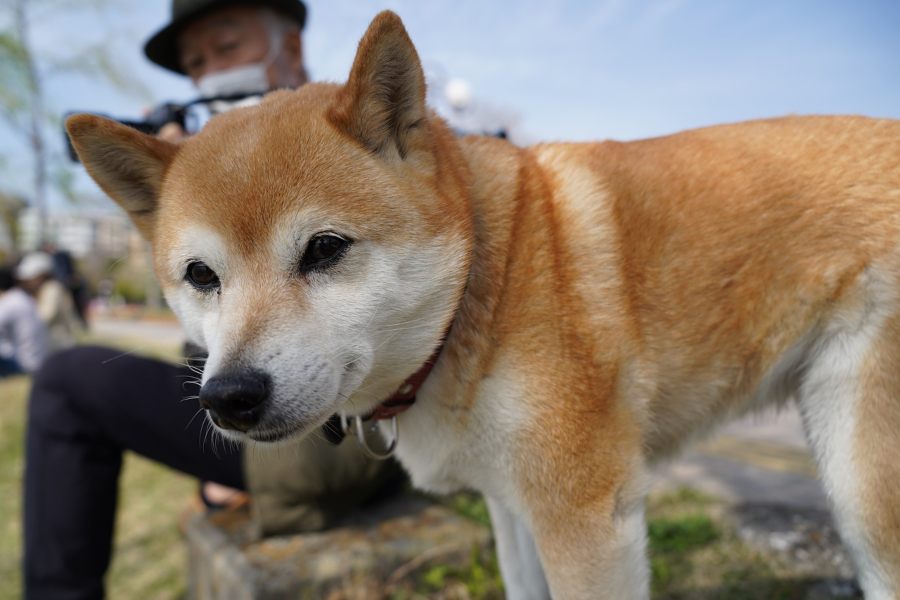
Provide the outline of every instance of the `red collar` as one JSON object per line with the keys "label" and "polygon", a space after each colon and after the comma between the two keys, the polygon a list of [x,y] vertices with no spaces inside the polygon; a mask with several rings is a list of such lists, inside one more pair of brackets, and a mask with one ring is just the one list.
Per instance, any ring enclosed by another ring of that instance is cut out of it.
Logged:
{"label": "red collar", "polygon": [[[368,415],[362,419],[375,421],[379,420],[390,419],[405,411],[415,403],[417,393],[432,370],[442,351],[449,332],[449,329],[435,351],[422,366],[419,370],[409,377],[405,381],[392,396],[380,404]],[[339,415],[334,413],[322,427],[323,432],[327,440],[336,445],[340,444],[345,436]]]}
{"label": "red collar", "polygon": [[403,412],[412,406],[415,402],[417,393],[432,370],[444,346],[445,337],[439,346],[419,370],[408,378],[404,382],[392,396],[380,404],[364,420],[378,420],[389,419]]}

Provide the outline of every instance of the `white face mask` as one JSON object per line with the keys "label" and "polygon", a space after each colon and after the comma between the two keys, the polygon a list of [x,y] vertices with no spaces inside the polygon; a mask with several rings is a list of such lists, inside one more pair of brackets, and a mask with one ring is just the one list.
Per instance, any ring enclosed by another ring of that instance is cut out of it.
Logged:
{"label": "white face mask", "polygon": [[202,97],[209,98],[224,96],[233,96],[246,95],[249,97],[236,101],[215,101],[208,105],[211,113],[217,114],[234,108],[256,104],[261,100],[261,96],[270,91],[270,87],[267,71],[276,59],[283,35],[279,32],[270,34],[269,47],[267,54],[261,62],[243,65],[205,75],[197,81],[196,86]]}
{"label": "white face mask", "polygon": [[206,75],[198,80],[196,86],[202,97],[207,98],[226,96],[234,96],[247,95],[247,97],[237,100],[217,100],[209,103],[208,107],[211,114],[218,114],[235,108],[253,105],[259,102],[261,98],[269,89],[266,63],[254,63],[248,65],[244,65]]}
{"label": "white face mask", "polygon": [[262,62],[240,66],[206,75],[198,80],[196,86],[202,97],[213,97],[252,94],[263,94],[269,90],[269,83],[267,74],[268,62]]}

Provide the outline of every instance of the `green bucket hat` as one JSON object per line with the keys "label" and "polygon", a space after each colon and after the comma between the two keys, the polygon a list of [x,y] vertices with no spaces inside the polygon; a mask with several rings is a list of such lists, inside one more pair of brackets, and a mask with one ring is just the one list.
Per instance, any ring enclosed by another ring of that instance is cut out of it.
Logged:
{"label": "green bucket hat", "polygon": [[302,31],[304,27],[307,13],[305,4],[300,0],[258,0],[253,2],[246,0],[172,0],[171,22],[149,39],[144,46],[144,52],[148,59],[160,66],[177,73],[185,75],[180,63],[177,42],[177,37],[181,29],[192,20],[212,10],[231,5],[239,4],[271,8],[295,20]]}

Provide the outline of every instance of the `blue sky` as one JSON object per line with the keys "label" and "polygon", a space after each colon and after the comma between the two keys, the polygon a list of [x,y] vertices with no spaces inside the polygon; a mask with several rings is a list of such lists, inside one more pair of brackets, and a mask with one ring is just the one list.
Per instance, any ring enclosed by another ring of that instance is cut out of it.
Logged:
{"label": "blue sky", "polygon": [[[791,113],[849,113],[898,118],[900,112],[900,3],[896,0],[843,1],[621,0],[518,0],[514,3],[461,0],[310,0],[308,28],[304,37],[308,68],[315,79],[338,81],[345,79],[359,38],[374,14],[387,7],[401,15],[428,71],[469,81],[477,101],[516,116],[519,128],[527,140],[629,139],[665,134],[689,127]],[[106,0],[101,11],[74,8],[63,18],[41,18],[33,31],[36,45],[45,52],[97,43],[109,48],[117,63],[151,93],[126,94],[82,77],[53,77],[47,85],[52,110],[88,109],[124,117],[137,115],[150,101],[188,99],[194,94],[185,81],[149,64],[140,53],[142,42],[168,19],[168,0]],[[7,156],[4,189],[27,189],[27,163],[8,133],[0,128],[0,152]]]}

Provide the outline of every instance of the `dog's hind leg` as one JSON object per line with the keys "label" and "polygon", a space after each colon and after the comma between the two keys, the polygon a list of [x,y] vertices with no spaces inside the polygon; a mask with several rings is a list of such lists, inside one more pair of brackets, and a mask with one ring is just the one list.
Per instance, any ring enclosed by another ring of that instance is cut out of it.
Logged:
{"label": "dog's hind leg", "polygon": [[831,500],[842,537],[854,557],[862,586],[868,600],[900,599],[900,446],[900,311],[895,310],[892,316],[878,318],[875,309],[871,314],[862,321],[828,336],[827,341],[816,352],[800,386],[798,401],[807,434]]}
{"label": "dog's hind leg", "polygon": [[490,498],[486,498],[496,543],[501,573],[506,591],[506,595],[509,600],[540,600],[549,599],[550,595],[533,537],[524,522],[503,505],[500,501]]}

